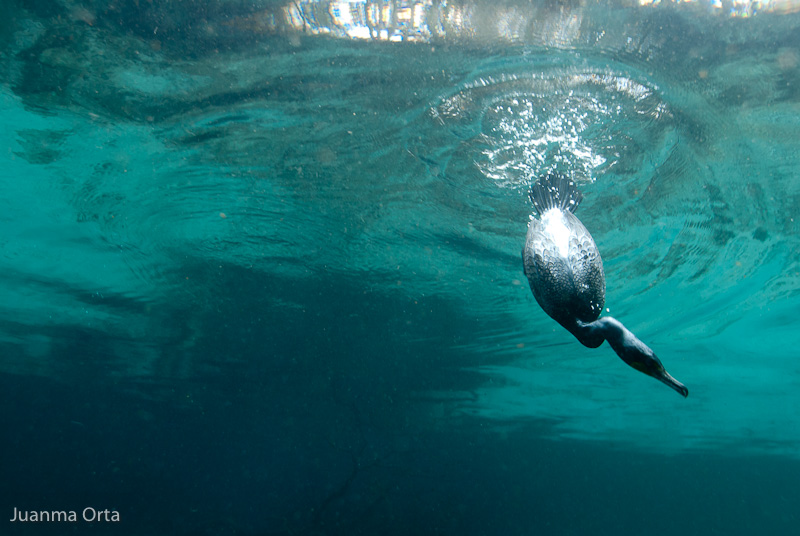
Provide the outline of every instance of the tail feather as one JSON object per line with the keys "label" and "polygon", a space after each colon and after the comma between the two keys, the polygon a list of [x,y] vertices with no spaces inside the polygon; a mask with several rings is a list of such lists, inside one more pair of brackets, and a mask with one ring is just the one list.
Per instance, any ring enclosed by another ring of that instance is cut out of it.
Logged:
{"label": "tail feather", "polygon": [[559,208],[563,210],[567,210],[574,213],[582,200],[582,195],[573,181],[563,175],[554,173],[550,173],[544,177],[538,179],[532,186],[529,193],[530,198],[535,208],[539,215],[551,208]]}

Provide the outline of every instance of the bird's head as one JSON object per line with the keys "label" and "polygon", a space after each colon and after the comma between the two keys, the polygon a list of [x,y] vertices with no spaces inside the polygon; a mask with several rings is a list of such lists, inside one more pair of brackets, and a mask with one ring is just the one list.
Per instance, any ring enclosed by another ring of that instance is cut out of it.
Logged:
{"label": "bird's head", "polygon": [[651,349],[628,331],[629,337],[624,337],[622,343],[619,348],[614,343],[612,346],[616,352],[622,359],[626,363],[633,368],[660,381],[676,391],[684,397],[688,397],[688,389],[668,373],[659,359]]}
{"label": "bird's head", "polygon": [[605,339],[624,362],[635,369],[662,382],[683,396],[688,397],[688,389],[668,373],[655,353],[617,320],[611,317],[603,317],[591,323],[578,322],[579,334],[584,337],[600,335]]}

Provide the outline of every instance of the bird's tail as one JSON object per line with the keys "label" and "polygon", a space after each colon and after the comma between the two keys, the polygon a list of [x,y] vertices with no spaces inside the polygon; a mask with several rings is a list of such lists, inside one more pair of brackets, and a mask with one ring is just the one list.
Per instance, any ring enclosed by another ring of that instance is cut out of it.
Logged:
{"label": "bird's tail", "polygon": [[574,213],[582,199],[582,195],[573,181],[563,175],[556,173],[548,173],[547,175],[538,179],[532,186],[529,193],[530,198],[536,210],[540,215],[551,208],[558,208],[562,210],[567,210]]}

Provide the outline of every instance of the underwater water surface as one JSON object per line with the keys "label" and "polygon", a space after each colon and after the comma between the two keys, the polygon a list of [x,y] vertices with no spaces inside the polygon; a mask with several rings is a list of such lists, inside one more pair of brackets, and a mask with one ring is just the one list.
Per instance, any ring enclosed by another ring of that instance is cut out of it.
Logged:
{"label": "underwater water surface", "polygon": [[[369,2],[12,0],[0,6],[0,222],[0,396],[4,434],[0,509],[2,534],[688,534],[789,534],[800,530],[800,329],[800,7],[794,2]],[[538,308],[524,276],[520,255],[532,206],[527,195],[531,181],[550,172],[565,173],[585,195],[577,214],[591,232],[603,256],[607,283],[606,309],[654,349],[670,373],[690,388],[687,399],[623,364],[607,345],[588,350]],[[77,521],[11,521],[15,511],[77,511]],[[86,507],[117,512],[120,521],[84,521]]]}

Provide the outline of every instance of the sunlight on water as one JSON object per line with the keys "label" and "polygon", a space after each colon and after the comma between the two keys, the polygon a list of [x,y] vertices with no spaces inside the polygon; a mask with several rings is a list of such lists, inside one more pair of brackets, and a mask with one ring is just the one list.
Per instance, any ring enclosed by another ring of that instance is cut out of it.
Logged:
{"label": "sunlight on water", "polygon": [[[491,37],[511,41],[526,41],[533,37],[544,45],[556,47],[569,47],[580,41],[584,10],[582,5],[559,4],[555,7],[536,6],[527,3],[495,5],[467,1],[451,2],[401,0],[376,2],[372,1],[306,0],[287,4],[283,13],[267,12],[259,15],[259,21],[273,29],[285,23],[294,30],[356,39],[401,42],[426,42],[447,39]],[[797,0],[666,0],[638,0],[642,9],[683,5],[698,9],[708,15],[746,18],[769,13],[793,13],[800,9]]]}

